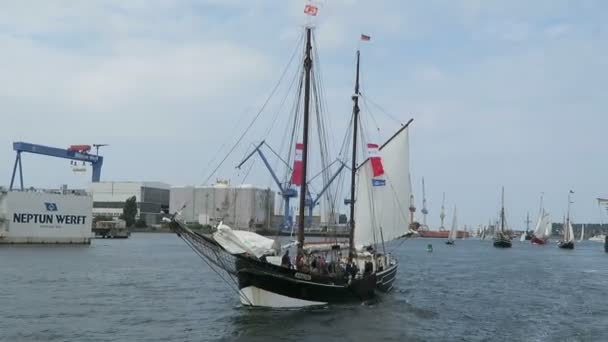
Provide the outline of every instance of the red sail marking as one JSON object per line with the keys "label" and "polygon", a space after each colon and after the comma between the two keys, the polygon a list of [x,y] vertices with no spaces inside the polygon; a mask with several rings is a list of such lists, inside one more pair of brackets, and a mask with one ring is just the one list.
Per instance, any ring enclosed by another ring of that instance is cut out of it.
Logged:
{"label": "red sail marking", "polygon": [[371,164],[373,173],[373,177],[378,177],[383,175],[384,173],[383,165],[382,164],[382,160],[379,154],[379,148],[377,144],[367,144],[369,157]]}
{"label": "red sail marking", "polygon": [[302,168],[303,144],[301,143],[297,143],[296,148],[294,162],[292,177],[292,184],[297,185],[299,185],[298,186],[302,184],[302,172],[303,166]]}

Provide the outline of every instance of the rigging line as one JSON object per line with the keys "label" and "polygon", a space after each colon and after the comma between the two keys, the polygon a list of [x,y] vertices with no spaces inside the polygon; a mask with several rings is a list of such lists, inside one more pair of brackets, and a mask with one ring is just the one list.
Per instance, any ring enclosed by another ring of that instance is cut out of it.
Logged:
{"label": "rigging line", "polygon": [[339,161],[338,160],[338,158],[331,163],[324,169],[322,170],[312,177],[307,180],[310,182],[320,175],[327,169],[328,169],[334,164]]}
{"label": "rigging line", "polygon": [[[178,236],[186,243],[187,247],[188,246],[210,267],[212,271],[218,275],[222,281],[223,281],[228,285],[230,289],[234,290],[239,296],[243,298],[252,305],[249,299],[240,291],[236,288],[228,281],[225,278],[220,271],[215,268],[207,258],[199,251],[194,246],[192,242],[182,236],[183,233]],[[213,251],[219,261],[220,259],[215,251]],[[229,274],[224,268],[223,271]],[[235,282],[234,278],[232,282]],[[230,275],[231,279],[233,277]]]}
{"label": "rigging line", "polygon": [[[279,152],[282,154],[283,148],[287,148],[288,162],[292,163],[295,156],[294,142],[298,137],[297,133],[301,124],[302,118],[300,114],[301,105],[302,99],[302,92],[304,85],[304,70],[301,66],[299,69],[299,82],[298,87],[297,96],[294,97],[294,101],[292,105],[292,122],[291,133],[287,129],[283,138],[283,141],[287,140],[287,137],[289,137],[289,144],[283,146]],[[288,171],[284,175],[284,184],[290,184],[290,176]],[[303,65],[304,53],[302,51],[301,65]]]}
{"label": "rigging line", "polygon": [[372,120],[375,125],[377,132],[380,132],[381,130],[377,120],[376,120],[375,116],[369,107],[366,100],[364,98],[363,100],[363,105],[365,108],[367,113],[368,113]]}
{"label": "rigging line", "polygon": [[[204,182],[203,184],[207,184],[209,180],[217,171],[236,148],[260,116],[274,95],[286,74],[293,59],[292,57],[285,67],[278,81],[273,88],[270,94],[266,99],[262,106],[258,112],[242,134],[226,155]],[[298,50],[296,47],[296,51]]]}
{"label": "rigging line", "polygon": [[[222,144],[213,157],[207,165],[207,167],[203,170],[202,174],[206,174],[206,173],[215,162],[229,142],[229,139],[226,139]],[[245,108],[247,109],[244,109],[237,122],[243,122],[244,119],[249,110],[249,108]]]}
{"label": "rigging line", "polygon": [[245,173],[241,181],[241,184],[244,184],[245,181],[253,168],[253,167],[258,159],[259,158],[254,157],[248,168]]}
{"label": "rigging line", "polygon": [[[273,128],[282,109],[288,98],[291,91],[298,78],[299,72],[296,72],[286,91],[284,96],[276,111],[273,119],[269,127],[266,132],[265,136],[267,136]],[[290,65],[296,55],[296,53],[299,50],[296,48],[290,59]],[[304,34],[301,34],[296,46],[299,46],[304,38]],[[302,67],[299,64],[297,71]]]}
{"label": "rigging line", "polygon": [[402,124],[403,126],[403,122],[392,115],[381,106],[375,102],[370,98],[369,98],[363,94],[361,94],[362,97],[367,100],[373,105],[379,109],[382,113],[386,115],[397,123]]}
{"label": "rigging line", "polygon": [[293,170],[292,169],[289,165],[288,162],[283,159],[270,145],[265,142],[264,141],[264,145],[267,146],[270,151],[281,161],[286,165],[289,170]]}

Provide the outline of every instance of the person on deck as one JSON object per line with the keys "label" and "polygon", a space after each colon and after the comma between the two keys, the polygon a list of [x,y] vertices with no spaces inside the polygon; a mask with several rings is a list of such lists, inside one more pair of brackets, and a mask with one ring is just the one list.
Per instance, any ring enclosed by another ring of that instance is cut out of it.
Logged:
{"label": "person on deck", "polygon": [[291,268],[292,265],[291,264],[289,253],[289,250],[286,250],[282,258],[281,265],[281,266],[289,268]]}

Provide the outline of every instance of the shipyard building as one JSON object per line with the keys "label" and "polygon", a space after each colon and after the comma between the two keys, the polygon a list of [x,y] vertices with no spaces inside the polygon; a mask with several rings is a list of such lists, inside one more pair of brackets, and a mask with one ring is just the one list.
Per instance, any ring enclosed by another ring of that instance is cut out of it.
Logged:
{"label": "shipyard building", "polygon": [[181,218],[184,222],[215,225],[221,221],[234,228],[254,230],[260,228],[267,228],[271,223],[273,215],[275,193],[269,189],[260,188],[250,185],[231,186],[226,182],[219,182],[211,186],[186,186],[172,187],[170,197],[170,212],[181,211]]}
{"label": "shipyard building", "polygon": [[123,208],[127,199],[133,196],[136,197],[138,211],[136,219],[140,219],[145,221],[147,225],[155,225],[160,223],[162,218],[163,213],[169,213],[169,207],[170,185],[164,183],[156,182],[106,181],[102,182],[90,183],[88,191],[92,196],[93,200],[93,216],[99,216],[117,218],[123,213]]}

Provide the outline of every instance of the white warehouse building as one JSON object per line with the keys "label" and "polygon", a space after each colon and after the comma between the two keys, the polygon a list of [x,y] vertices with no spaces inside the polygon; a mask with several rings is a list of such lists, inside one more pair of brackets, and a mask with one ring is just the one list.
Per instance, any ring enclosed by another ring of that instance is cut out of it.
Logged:
{"label": "white warehouse building", "polygon": [[122,214],[125,201],[132,196],[136,197],[138,211],[136,219],[143,219],[148,225],[152,225],[160,223],[163,212],[168,213],[169,205],[170,185],[165,183],[157,182],[127,181],[105,181],[103,182],[90,183],[88,191],[93,197],[93,215],[117,218]]}
{"label": "white warehouse building", "polygon": [[182,220],[188,223],[195,223],[215,225],[221,221],[234,228],[243,229],[267,228],[271,222],[273,214],[275,193],[269,189],[258,188],[251,185],[230,186],[226,183],[218,183],[211,186],[188,186],[172,187],[170,197],[170,212],[180,211]]}

